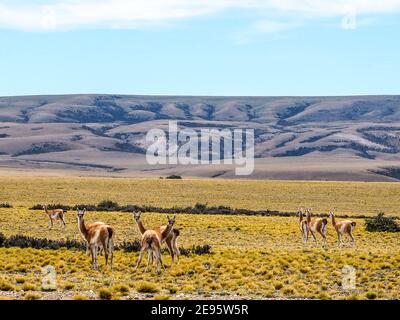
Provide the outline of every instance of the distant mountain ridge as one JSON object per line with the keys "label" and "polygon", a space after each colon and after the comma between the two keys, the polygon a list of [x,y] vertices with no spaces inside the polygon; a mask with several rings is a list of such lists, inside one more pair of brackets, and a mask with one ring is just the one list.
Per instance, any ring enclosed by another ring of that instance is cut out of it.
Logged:
{"label": "distant mountain ridge", "polygon": [[[301,97],[206,97],[162,96],[96,95],[61,95],[59,96],[38,96],[0,97],[0,159],[7,161],[17,161],[22,166],[30,161],[60,161],[61,157],[70,163],[74,159],[82,159],[81,155],[94,152],[106,158],[110,156],[110,152],[134,154],[143,154],[146,147],[145,136],[148,129],[156,127],[166,128],[168,120],[178,120],[181,128],[189,127],[193,129],[206,127],[221,128],[255,128],[255,153],[258,158],[280,158],[325,155],[333,158],[338,154],[345,154],[355,158],[396,161],[400,159],[400,96]],[[101,165],[94,161],[93,165]]]}

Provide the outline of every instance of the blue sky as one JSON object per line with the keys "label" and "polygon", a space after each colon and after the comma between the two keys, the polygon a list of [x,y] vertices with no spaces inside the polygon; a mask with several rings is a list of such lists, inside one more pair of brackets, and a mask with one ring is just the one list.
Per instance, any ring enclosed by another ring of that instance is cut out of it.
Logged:
{"label": "blue sky", "polygon": [[377,1],[300,1],[180,0],[137,0],[29,1],[0,1],[0,96],[39,94],[95,93],[193,95],[327,95],[378,94],[400,94],[400,1],[389,0]]}

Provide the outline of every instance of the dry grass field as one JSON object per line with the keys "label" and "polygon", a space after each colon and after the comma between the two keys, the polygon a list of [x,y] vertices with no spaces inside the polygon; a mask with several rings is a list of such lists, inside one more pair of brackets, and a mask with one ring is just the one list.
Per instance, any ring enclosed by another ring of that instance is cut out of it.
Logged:
{"label": "dry grass field", "polygon": [[[332,224],[328,225],[328,246],[324,249],[321,244],[310,241],[305,248],[301,243],[297,217],[279,217],[178,214],[176,226],[182,231],[178,241],[179,247],[188,248],[193,245],[208,244],[212,246],[212,254],[182,256],[179,264],[167,269],[166,273],[144,272],[144,262],[138,271],[133,271],[138,254],[116,251],[114,271],[104,268],[104,258],[100,257],[101,271],[90,270],[90,258],[82,251],[62,249],[55,250],[10,248],[0,248],[0,297],[16,299],[189,299],[193,298],[212,299],[224,298],[237,299],[247,298],[280,299],[400,299],[400,233],[372,233],[364,231],[364,220],[356,218],[357,226],[354,233],[357,243],[355,249],[348,244],[338,249]],[[156,205],[160,207],[191,206],[198,202],[239,208],[293,211],[300,205],[312,207],[315,212],[326,212],[332,206],[338,214],[375,214],[379,209],[390,215],[400,215],[396,207],[400,192],[397,183],[301,182],[226,180],[183,180],[88,178],[66,177],[2,177],[0,185],[0,202],[9,202],[14,208],[0,208],[0,232],[8,237],[17,234],[57,240],[66,239],[81,239],[78,231],[75,212],[67,211],[67,226],[65,230],[57,225],[50,231],[47,218],[41,210],[28,210],[35,203],[60,203],[72,205],[79,203],[95,203],[108,198],[122,204]],[[84,216],[87,222],[100,220],[111,224],[116,228],[117,242],[139,240],[139,233],[131,213],[121,212],[89,212]],[[41,268],[47,265],[54,266],[57,272],[57,291],[43,291]],[[348,264],[356,268],[356,290],[342,289],[342,268]],[[165,214],[147,212],[142,214],[144,223],[148,227],[166,222]],[[168,266],[171,258],[164,252],[164,261]]]}
{"label": "dry grass field", "polygon": [[122,204],[128,204],[151,205],[159,207],[181,207],[192,206],[198,202],[210,205],[218,205],[229,206],[233,208],[262,209],[285,211],[295,211],[299,205],[312,207],[314,212],[321,212],[326,213],[331,208],[342,214],[352,214],[375,215],[378,211],[382,211],[389,215],[400,215],[398,207],[398,200],[400,196],[400,189],[398,183],[386,182],[345,182],[238,180],[208,179],[169,180],[156,178],[148,179],[86,177],[42,177],[20,176],[1,176],[0,181],[0,202],[8,202],[16,206],[28,207],[38,203],[58,203],[73,205],[83,203],[95,204],[107,198]]}

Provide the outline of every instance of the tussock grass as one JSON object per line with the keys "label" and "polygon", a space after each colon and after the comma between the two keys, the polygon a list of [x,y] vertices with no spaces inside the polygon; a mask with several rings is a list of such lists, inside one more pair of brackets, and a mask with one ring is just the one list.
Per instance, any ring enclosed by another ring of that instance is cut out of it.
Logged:
{"label": "tussock grass", "polygon": [[24,295],[24,299],[27,300],[38,300],[42,299],[42,295],[34,293],[27,293]]}
{"label": "tussock grass", "polygon": [[136,284],[136,288],[137,292],[144,293],[155,293],[159,291],[156,286],[156,285],[150,282],[145,281],[141,281]]}
{"label": "tussock grass", "polygon": [[109,289],[105,288],[101,288],[100,290],[99,288],[98,294],[99,298],[103,300],[111,300],[113,296],[112,292]]}

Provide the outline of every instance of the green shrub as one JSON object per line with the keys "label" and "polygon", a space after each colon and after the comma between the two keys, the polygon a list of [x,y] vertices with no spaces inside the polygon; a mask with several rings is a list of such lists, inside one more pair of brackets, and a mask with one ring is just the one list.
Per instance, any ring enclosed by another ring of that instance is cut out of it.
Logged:
{"label": "green shrub", "polygon": [[118,210],[119,206],[118,203],[115,202],[111,200],[102,200],[97,206],[98,210],[107,210],[111,211]]}
{"label": "green shrub", "polygon": [[373,232],[399,232],[400,228],[393,217],[385,217],[383,212],[380,212],[376,217],[368,218],[365,219],[366,225],[365,227],[366,231]]}
{"label": "green shrub", "polygon": [[207,207],[207,204],[197,203],[196,203],[194,207],[195,210],[202,212],[206,211]]}

